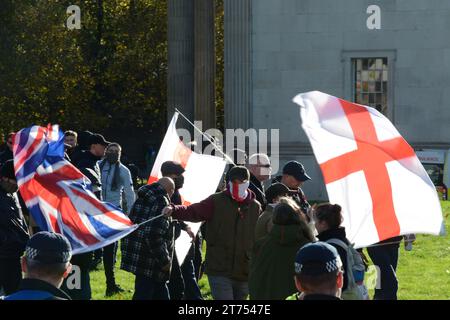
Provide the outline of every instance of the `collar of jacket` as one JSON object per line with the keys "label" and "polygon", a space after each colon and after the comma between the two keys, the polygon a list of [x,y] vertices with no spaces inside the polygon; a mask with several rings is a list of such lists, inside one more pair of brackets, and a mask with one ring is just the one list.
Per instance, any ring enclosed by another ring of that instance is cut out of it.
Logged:
{"label": "collar of jacket", "polygon": [[250,187],[253,184],[263,195],[264,193],[264,189],[262,184],[251,172],[250,174]]}
{"label": "collar of jacket", "polygon": [[50,293],[56,297],[68,300],[71,300],[70,296],[69,296],[63,291],[59,289],[47,282],[42,280],[36,279],[23,279],[20,284],[19,289],[19,291],[24,290],[34,290],[45,291]]}
{"label": "collar of jacket", "polygon": [[282,176],[280,175],[272,179],[272,184],[277,183],[281,183]]}
{"label": "collar of jacket", "polygon": [[329,229],[322,232],[317,236],[319,240],[324,242],[330,239],[335,238],[342,240],[345,242],[348,242],[346,238],[346,234],[345,229],[344,227],[337,227],[339,228]]}

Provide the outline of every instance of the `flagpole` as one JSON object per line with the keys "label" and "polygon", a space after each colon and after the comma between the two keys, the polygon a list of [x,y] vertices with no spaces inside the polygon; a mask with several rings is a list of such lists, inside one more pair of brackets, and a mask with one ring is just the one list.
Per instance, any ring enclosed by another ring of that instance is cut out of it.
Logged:
{"label": "flagpole", "polygon": [[[190,124],[210,142],[215,148],[217,150],[224,156],[226,160],[235,166],[236,166],[236,164],[228,155],[223,152],[222,151],[219,146],[218,146],[206,135],[194,124],[180,111],[176,108],[175,109],[176,113],[177,112]],[[257,188],[259,188],[251,181],[249,181],[251,185],[252,185]]]}
{"label": "flagpole", "polygon": [[194,130],[195,129],[204,137],[214,146],[216,150],[220,152],[231,164],[236,165],[232,159],[220,149],[220,147],[215,144],[210,137],[209,137],[204,133],[194,124],[180,111],[176,108],[175,107],[175,111],[179,113],[189,124],[193,126]]}
{"label": "flagpole", "polygon": [[147,223],[157,219],[164,216],[164,214],[161,214],[157,216],[147,220],[137,225],[139,226],[139,227]]}

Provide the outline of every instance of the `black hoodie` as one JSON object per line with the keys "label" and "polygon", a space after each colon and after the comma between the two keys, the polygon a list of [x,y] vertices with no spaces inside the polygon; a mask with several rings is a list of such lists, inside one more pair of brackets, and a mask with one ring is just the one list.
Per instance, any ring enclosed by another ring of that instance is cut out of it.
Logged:
{"label": "black hoodie", "polygon": [[7,193],[0,187],[0,258],[20,258],[24,252],[26,244],[29,238],[28,228],[16,199],[14,195]]}
{"label": "black hoodie", "polygon": [[[344,242],[345,244],[350,245],[350,243],[346,237],[345,227],[338,227],[338,228],[326,230],[322,232],[317,236],[320,241],[325,242],[331,239],[338,239]],[[347,269],[347,252],[341,247],[332,243],[329,244],[336,248],[339,254],[343,264],[344,274],[344,282],[342,290],[344,291],[347,287],[348,282]]]}

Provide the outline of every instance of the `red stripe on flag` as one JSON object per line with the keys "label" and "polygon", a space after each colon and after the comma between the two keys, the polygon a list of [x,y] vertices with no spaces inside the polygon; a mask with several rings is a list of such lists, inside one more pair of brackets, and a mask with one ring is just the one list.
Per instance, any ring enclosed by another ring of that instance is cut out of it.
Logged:
{"label": "red stripe on flag", "polygon": [[[20,193],[25,202],[29,201],[37,196],[36,190],[41,190],[42,186],[33,179],[31,179],[22,185],[19,189],[20,189]],[[53,231],[58,232],[59,232],[59,227],[57,223],[57,219],[52,215],[48,212],[44,213],[48,218],[48,220]]]}
{"label": "red stripe on flag", "polygon": [[192,153],[192,150],[185,146],[182,141],[179,141],[174,153],[173,161],[179,162],[183,168],[186,168],[188,160]]}
{"label": "red stripe on flag", "polygon": [[61,215],[62,222],[81,240],[88,245],[94,244],[99,242],[99,240],[91,234],[89,230],[84,224],[71,200],[62,188],[61,188],[55,183],[48,179],[48,175],[44,176],[35,176],[33,187],[30,191],[30,194],[37,195],[43,199]]}
{"label": "red stripe on flag", "polygon": [[38,129],[37,137],[35,138],[31,138],[31,136],[27,139],[34,139],[34,141],[30,147],[28,148],[27,149],[25,154],[19,159],[15,165],[15,167],[16,169],[21,167],[25,161],[29,159],[30,155],[34,152],[38,145],[40,144],[44,134],[44,128],[40,127]]}
{"label": "red stripe on flag", "polygon": [[87,201],[106,216],[115,221],[126,225],[129,226],[133,225],[131,221],[128,219],[121,218],[121,217],[108,210],[105,205],[100,202],[95,198],[93,198],[87,194],[78,190],[72,188],[72,192],[76,195],[82,198]]}
{"label": "red stripe on flag", "polygon": [[150,175],[149,179],[148,180],[147,184],[151,184],[158,181],[158,178]]}

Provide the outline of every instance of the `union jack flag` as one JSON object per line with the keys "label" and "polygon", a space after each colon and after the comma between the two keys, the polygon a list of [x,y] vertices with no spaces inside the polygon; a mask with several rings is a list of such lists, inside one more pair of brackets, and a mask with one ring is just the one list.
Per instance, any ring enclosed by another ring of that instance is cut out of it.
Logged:
{"label": "union jack flag", "polygon": [[13,148],[15,172],[20,192],[31,215],[39,227],[43,230],[60,233],[67,237],[72,246],[73,254],[83,253],[98,249],[116,241],[132,232],[137,228],[121,210],[109,203],[99,201],[91,191],[90,182],[80,171],[64,158],[64,134],[57,125],[47,127],[33,126],[20,131],[15,135]]}

